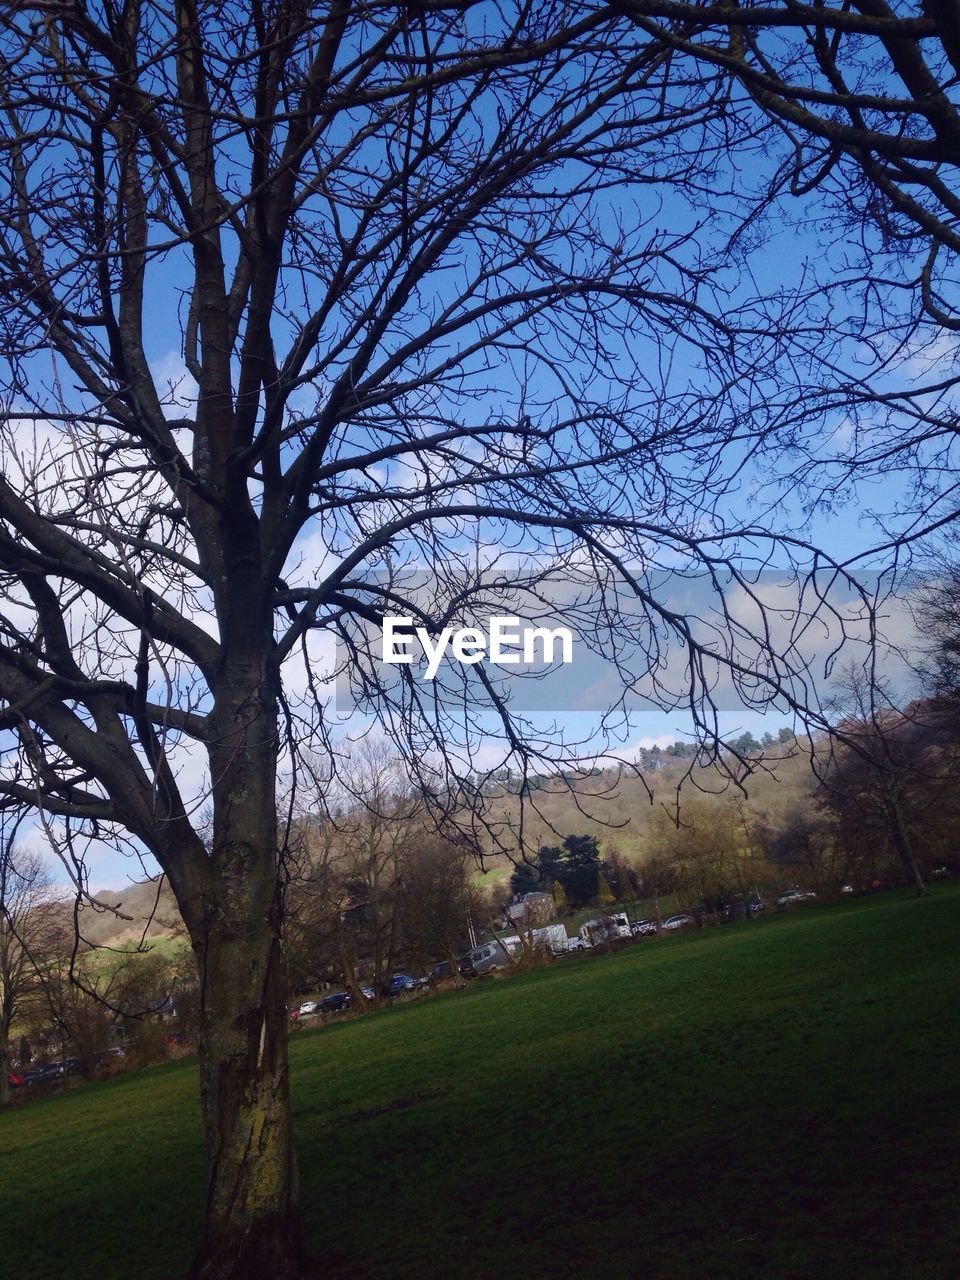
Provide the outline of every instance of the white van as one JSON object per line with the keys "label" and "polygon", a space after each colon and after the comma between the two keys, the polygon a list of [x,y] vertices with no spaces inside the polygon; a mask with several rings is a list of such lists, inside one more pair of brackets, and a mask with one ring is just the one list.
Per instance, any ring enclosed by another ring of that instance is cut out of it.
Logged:
{"label": "white van", "polygon": [[553,924],[533,930],[531,936],[532,946],[542,948],[556,955],[564,954],[569,948],[569,942],[565,926],[561,924]]}

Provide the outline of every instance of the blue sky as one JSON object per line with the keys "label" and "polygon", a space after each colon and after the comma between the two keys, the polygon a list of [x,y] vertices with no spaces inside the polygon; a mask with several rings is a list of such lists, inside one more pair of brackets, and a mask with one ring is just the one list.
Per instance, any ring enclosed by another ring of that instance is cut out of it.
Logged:
{"label": "blue sky", "polygon": [[[814,273],[840,280],[857,252],[834,227],[828,231],[815,200],[775,205],[765,224],[766,243],[759,247],[742,244],[729,255],[708,292],[716,306],[733,314],[755,294],[786,297]],[[906,478],[893,475],[846,490],[845,500],[823,509],[804,510],[800,492],[776,493],[777,455],[745,465],[716,518],[768,524],[773,513],[780,528],[806,533],[810,540],[843,561],[867,552],[879,538],[874,510],[892,511],[908,494]],[[733,229],[746,204],[728,195],[709,209],[650,187],[607,190],[598,200],[597,236],[611,244],[624,235],[624,243],[689,231],[707,214],[725,210],[708,232],[714,244]],[[162,381],[180,382],[183,405],[189,411],[193,389],[184,369],[178,334],[186,311],[182,292],[190,282],[182,250],[168,254],[157,268],[148,310],[148,348]],[[533,722],[543,728],[555,720],[569,739],[597,741],[592,728],[612,676],[581,650],[572,670],[561,674],[561,688],[544,683],[529,711]],[[472,371],[473,398],[446,409],[488,420],[516,415],[523,406],[552,398],[560,375],[547,373],[543,362],[530,372],[526,354],[518,352],[503,360],[485,384],[483,370]],[[626,749],[651,741],[687,737],[692,727],[682,709],[666,710],[638,703],[624,735]],[[724,691],[719,712],[722,732],[774,730],[791,719],[788,710],[774,704],[765,714]],[[315,582],[335,555],[327,541],[330,530],[307,526],[298,544],[293,568],[301,582]],[[572,358],[555,333],[540,338],[541,350],[557,357],[561,372],[582,375],[584,385],[602,399],[604,378],[586,376],[593,353],[585,347]],[[455,271],[463,273],[481,251],[476,242],[425,286],[418,301],[424,313],[445,303],[445,291]],[[681,339],[669,373],[669,386],[679,394],[692,394],[706,371],[698,368],[696,352]],[[636,347],[624,345],[610,360],[615,372],[634,363],[655,382],[660,373],[655,341],[638,339]],[[92,876],[97,884],[115,883],[128,872],[139,878],[141,867],[112,856],[98,857]],[[740,183],[757,190],[770,170],[768,162],[746,151],[729,157],[740,168]],[[932,356],[950,362],[956,343],[906,353],[901,373],[919,376]],[[667,463],[674,468],[692,502],[696,499],[696,465],[683,457]],[[823,668],[833,635],[807,636],[814,668]],[[483,758],[497,755],[489,739],[497,725],[493,716],[481,717],[477,724]],[[203,763],[185,755],[182,768],[195,793],[203,794]],[[331,646],[317,640],[312,651],[320,678],[330,675]],[[288,682],[293,695],[304,692],[305,674],[292,662]],[[900,613],[889,621],[895,639],[902,643],[907,629]],[[404,483],[404,469],[396,464],[379,483]],[[373,169],[385,162],[373,143],[363,154]],[[722,464],[732,472],[745,456],[730,448]],[[840,412],[830,424],[840,441],[848,427]],[[480,134],[489,130],[493,117],[479,112],[475,124]],[[308,386],[298,396],[299,407],[309,410],[312,391]],[[856,304],[837,299],[835,321]],[[285,321],[276,326],[278,347],[289,336]],[[796,466],[801,455],[782,453],[783,467]],[[569,222],[576,227],[579,214],[571,207]],[[315,392],[321,399],[327,386],[320,380]],[[665,567],[672,567],[669,553],[664,553]],[[774,554],[772,567],[785,566]]]}

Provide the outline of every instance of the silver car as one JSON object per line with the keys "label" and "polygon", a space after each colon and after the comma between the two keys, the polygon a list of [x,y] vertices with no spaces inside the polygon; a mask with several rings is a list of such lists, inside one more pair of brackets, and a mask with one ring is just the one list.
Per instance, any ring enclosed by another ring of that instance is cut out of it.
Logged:
{"label": "silver car", "polygon": [[665,931],[670,931],[679,930],[696,924],[695,917],[687,913],[681,913],[669,917],[663,921],[662,928]]}
{"label": "silver car", "polygon": [[786,907],[799,904],[816,899],[817,895],[815,891],[807,890],[806,891],[795,888],[780,895],[776,900],[777,906],[782,907]]}

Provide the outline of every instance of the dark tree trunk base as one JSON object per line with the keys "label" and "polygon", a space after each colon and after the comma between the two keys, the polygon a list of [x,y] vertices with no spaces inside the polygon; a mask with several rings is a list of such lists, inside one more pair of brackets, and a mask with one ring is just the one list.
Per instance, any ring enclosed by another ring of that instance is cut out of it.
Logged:
{"label": "dark tree trunk base", "polygon": [[186,1280],[305,1280],[310,1273],[306,1266],[300,1241],[299,1225],[278,1219],[258,1222],[256,1237],[244,1232],[232,1241],[221,1238],[213,1254],[201,1249]]}

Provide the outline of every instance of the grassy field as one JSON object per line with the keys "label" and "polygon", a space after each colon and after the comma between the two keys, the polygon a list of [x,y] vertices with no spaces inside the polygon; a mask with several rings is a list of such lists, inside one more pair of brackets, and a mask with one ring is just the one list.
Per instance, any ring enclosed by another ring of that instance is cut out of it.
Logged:
{"label": "grassy field", "polygon": [[[612,956],[569,958],[548,969],[294,1036],[293,1088],[308,1247],[330,1280],[485,1280],[598,1277],[608,1280],[820,1280],[943,1280],[956,1274],[958,1069],[957,967],[960,885],[946,885],[919,903],[896,892],[702,933],[636,944]],[[196,1231],[201,1174],[195,1065],[189,1062],[144,1071],[27,1106],[0,1118],[0,1254],[5,1275],[32,1280],[168,1280],[186,1268]]]}
{"label": "grassy field", "polygon": [[497,866],[484,871],[475,872],[472,877],[472,883],[477,886],[488,887],[509,878],[513,870],[512,866]]}

